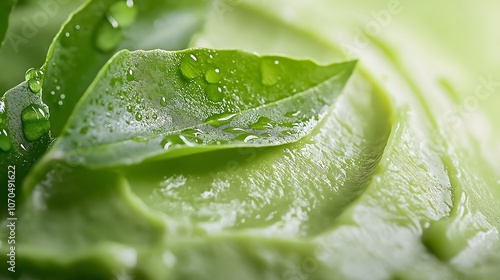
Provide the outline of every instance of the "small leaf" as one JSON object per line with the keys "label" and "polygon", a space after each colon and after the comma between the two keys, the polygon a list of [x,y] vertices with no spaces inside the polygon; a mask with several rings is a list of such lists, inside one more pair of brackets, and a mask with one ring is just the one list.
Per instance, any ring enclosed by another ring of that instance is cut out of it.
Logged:
{"label": "small leaf", "polygon": [[110,59],[116,50],[125,49],[159,49],[176,50],[185,48],[194,32],[198,31],[204,19],[204,12],[207,8],[207,1],[201,0],[177,1],[161,1],[147,0],[135,1],[113,0],[94,0],[86,3],[81,9],[74,13],[61,29],[50,47],[44,67],[46,71],[43,87],[43,100],[49,106],[51,113],[51,134],[57,137],[76,104],[103,65]]}
{"label": "small leaf", "polygon": [[[80,163],[92,167],[98,167],[135,164],[148,159],[164,159],[202,152],[237,147],[274,146],[294,142],[310,133],[327,111],[347,82],[357,62],[348,62],[323,66],[319,66],[310,61],[299,61],[281,57],[262,57],[239,51],[200,49],[179,52],[156,51],[120,52],[104,68],[88,90],[69,121],[64,135],[60,138],[48,158],[63,159],[74,164]],[[215,84],[208,83],[203,74],[207,71],[212,71],[213,67],[220,70],[221,79]],[[272,75],[276,82],[272,85],[262,82],[263,78]],[[262,69],[263,64],[273,68],[272,73]],[[215,91],[222,96],[214,100],[211,91]],[[189,68],[182,67],[186,62],[191,64]]]}
{"label": "small leaf", "polygon": [[3,44],[3,42],[9,23],[9,15],[17,0],[4,0],[0,1],[0,49]]}

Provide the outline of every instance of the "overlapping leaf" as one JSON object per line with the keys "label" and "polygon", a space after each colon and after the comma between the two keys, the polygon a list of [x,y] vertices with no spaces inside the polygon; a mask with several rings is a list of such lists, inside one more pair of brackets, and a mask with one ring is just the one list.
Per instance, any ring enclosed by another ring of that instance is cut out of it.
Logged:
{"label": "overlapping leaf", "polygon": [[239,51],[218,51],[206,49],[197,49],[178,52],[154,51],[120,52],[109,63],[98,76],[74,111],[63,136],[59,138],[47,160],[59,160],[94,167],[127,165],[155,158],[170,158],[195,153],[236,147],[273,146],[294,142],[310,133],[319,122],[346,84],[355,66],[355,62],[350,62],[319,66],[309,61],[297,61],[282,57],[261,57]]}
{"label": "overlapping leaf", "polygon": [[152,49],[159,48],[169,50],[185,49],[191,37],[200,27],[203,21],[208,2],[204,0],[174,1],[155,1],[151,0],[141,1],[107,0],[103,1],[94,0],[89,2],[78,11],[74,13],[61,29],[50,48],[44,67],[46,73],[43,88],[44,93],[43,100],[49,107],[52,115],[51,122],[51,131],[57,137],[76,104],[105,62],[110,59],[115,51],[125,48],[130,49]]}

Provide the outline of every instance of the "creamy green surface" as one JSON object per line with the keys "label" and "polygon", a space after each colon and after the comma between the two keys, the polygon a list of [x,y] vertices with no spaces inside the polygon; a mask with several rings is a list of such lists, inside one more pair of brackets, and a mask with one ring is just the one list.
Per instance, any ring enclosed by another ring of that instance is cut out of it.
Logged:
{"label": "creamy green surface", "polygon": [[[374,20],[371,12],[389,8],[385,1],[360,1],[345,3],[334,1],[303,2],[299,1],[235,1],[225,13],[215,7],[208,13],[202,31],[191,38],[190,46],[223,49],[241,49],[268,55],[284,55],[299,59],[310,58],[324,65],[353,56],[361,59],[350,81],[323,118],[303,138],[272,147],[244,146],[221,150],[188,152],[171,158],[167,155],[149,161],[133,160],[125,164],[100,164],[98,152],[77,164],[74,157],[65,158],[77,134],[63,135],[43,159],[37,164],[24,184],[24,202],[19,214],[17,233],[17,276],[39,279],[379,279],[494,279],[500,271],[500,204],[498,152],[493,144],[499,133],[492,125],[499,113],[486,109],[496,103],[497,88],[474,109],[467,109],[460,124],[448,114],[454,108],[464,108],[478,84],[476,76],[495,79],[498,67],[481,57],[474,58],[447,24],[464,24],[457,18],[463,13],[478,15],[499,5],[492,2],[456,8],[442,1],[400,2],[404,10],[391,16],[391,21],[354,54],[345,49],[365,25]],[[487,54],[498,38],[475,34],[471,47],[483,46]],[[197,69],[176,64],[184,78]],[[191,77],[210,82],[218,77],[195,74]],[[484,28],[484,34],[492,34],[489,26],[473,23],[475,29]],[[430,31],[419,21],[424,19],[439,31]],[[88,100],[80,102],[79,109],[93,108]],[[273,86],[272,79],[261,79],[261,83]],[[122,149],[123,153],[135,157],[132,149]],[[152,151],[139,140],[134,145]],[[0,232],[3,241],[7,233],[4,226]],[[449,22],[441,19],[445,13],[450,13]],[[114,134],[118,138],[130,135],[123,132]],[[3,259],[6,244],[0,243]],[[73,116],[75,125],[84,122]],[[430,6],[436,11],[436,16],[429,13]]]}

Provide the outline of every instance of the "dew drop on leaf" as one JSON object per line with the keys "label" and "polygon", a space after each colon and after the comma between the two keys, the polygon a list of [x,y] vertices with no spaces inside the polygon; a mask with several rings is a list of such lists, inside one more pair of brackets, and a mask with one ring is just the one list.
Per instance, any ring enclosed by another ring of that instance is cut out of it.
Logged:
{"label": "dew drop on leaf", "polygon": [[218,83],[221,77],[220,69],[216,68],[211,68],[205,72],[205,80],[209,83],[213,84]]}
{"label": "dew drop on leaf", "polygon": [[129,111],[130,113],[133,112],[134,107],[131,105],[127,105],[126,109],[128,113]]}
{"label": "dew drop on leaf", "polygon": [[40,92],[42,88],[42,84],[40,80],[36,78],[35,78],[28,81],[28,85],[30,89],[33,93],[38,93]]}
{"label": "dew drop on leaf", "polygon": [[60,40],[61,45],[65,47],[67,47],[71,45],[74,38],[70,32],[66,31],[67,32],[64,32]]}
{"label": "dew drop on leaf", "polygon": [[143,117],[143,115],[139,112],[137,112],[135,116],[136,121],[142,121]]}
{"label": "dew drop on leaf", "polygon": [[183,135],[199,137],[202,133],[203,132],[199,129],[186,129],[181,132]]}
{"label": "dew drop on leaf", "polygon": [[268,86],[272,86],[276,84],[279,78],[280,70],[278,65],[279,63],[280,62],[276,63],[276,61],[268,60],[263,60],[261,63],[261,80],[262,84]]}
{"label": "dew drop on leaf", "polygon": [[260,117],[257,122],[251,125],[250,128],[258,130],[262,130],[271,129],[274,127],[275,123],[270,119],[266,117]]}
{"label": "dew drop on leaf", "polygon": [[295,111],[289,112],[285,114],[285,117],[290,118],[295,118],[301,114],[301,113],[300,109],[299,111]]}
{"label": "dew drop on leaf", "polygon": [[169,135],[165,137],[162,139],[161,144],[164,149],[168,149],[176,145],[181,145],[185,144],[183,140],[181,139],[179,135]]}
{"label": "dew drop on leaf", "polygon": [[37,77],[37,69],[33,68],[31,68],[27,70],[25,74],[25,81],[28,81],[32,79]]}
{"label": "dew drop on leaf", "polygon": [[245,143],[247,143],[252,140],[258,139],[259,137],[257,135],[249,133],[245,133],[240,135],[235,138],[236,140],[241,141]]}
{"label": "dew drop on leaf", "polygon": [[119,44],[123,41],[124,37],[123,31],[122,31],[121,27],[117,25],[115,21],[110,21],[109,16],[107,19],[103,19],[97,28],[94,37],[94,44],[97,49],[105,53],[111,52],[117,48]]}
{"label": "dew drop on leaf", "polygon": [[209,64],[211,64],[215,61],[213,60],[214,58],[212,54],[211,54],[210,53],[207,59],[207,63]]}
{"label": "dew drop on leaf", "polygon": [[110,7],[107,14],[108,20],[118,27],[125,28],[131,26],[134,22],[137,16],[137,9],[134,5],[134,1],[129,0],[125,1],[121,1],[114,4]]}
{"label": "dew drop on leaf", "polygon": [[190,54],[183,57],[181,63],[181,72],[183,76],[187,79],[193,79],[201,75],[202,71],[199,64],[198,59],[194,54]]}
{"label": "dew drop on leaf", "polygon": [[134,80],[135,80],[134,74],[132,69],[129,69],[127,72],[127,81],[130,82]]}
{"label": "dew drop on leaf", "polygon": [[10,138],[6,129],[0,129],[0,150],[7,152],[12,148],[12,143]]}
{"label": "dew drop on leaf", "polygon": [[167,103],[166,97],[162,97],[160,100],[160,105],[164,107],[168,104]]}
{"label": "dew drop on leaf", "polygon": [[50,126],[49,118],[48,113],[45,109],[38,105],[30,105],[23,110],[21,116],[23,131],[25,138],[29,141],[35,141],[41,137],[45,134],[49,132]]}
{"label": "dew drop on leaf", "polygon": [[217,85],[208,85],[205,90],[208,99],[215,102],[219,102],[223,100],[224,96],[223,92],[221,87]]}
{"label": "dew drop on leaf", "polygon": [[220,114],[217,114],[210,117],[205,120],[205,122],[212,126],[217,127],[219,127],[226,124],[228,124],[232,121],[231,120],[237,115],[233,113],[224,113]]}

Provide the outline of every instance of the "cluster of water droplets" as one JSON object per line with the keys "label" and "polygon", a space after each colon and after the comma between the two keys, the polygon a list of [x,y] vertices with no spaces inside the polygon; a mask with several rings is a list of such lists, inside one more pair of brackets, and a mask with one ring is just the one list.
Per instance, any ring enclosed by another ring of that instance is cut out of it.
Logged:
{"label": "cluster of water droplets", "polygon": [[[299,111],[293,111],[285,114],[280,122],[275,121],[271,118],[264,116],[260,116],[250,124],[242,125],[230,125],[239,114],[228,112],[213,115],[207,118],[204,122],[219,131],[216,132],[209,129],[207,131],[197,128],[192,128],[164,137],[161,143],[164,149],[169,149],[175,146],[192,146],[202,144],[219,144],[231,142],[241,142],[246,143],[264,141],[272,135],[279,137],[286,136],[294,134],[300,124],[294,121],[303,113]],[[226,84],[237,84],[237,80],[231,80],[226,76],[234,76],[235,71],[223,70],[217,66],[217,51],[210,51],[207,53],[189,53],[183,56],[181,60],[180,67],[181,73],[184,79],[200,84],[203,89],[207,99],[212,102],[217,103],[222,102],[228,94]],[[282,68],[278,59],[271,58],[261,60],[260,67],[260,82],[265,87],[277,86],[277,84],[282,78]],[[163,96],[160,102],[162,106],[166,106],[167,100]],[[282,121],[290,118],[290,122]],[[233,93],[230,98],[236,98]],[[258,102],[265,103],[266,99]],[[241,124],[241,120],[235,122]],[[199,127],[203,128],[204,124]]]}
{"label": "cluster of water droplets", "polygon": [[206,83],[204,91],[208,99],[213,102],[220,102],[224,99],[227,88],[223,85],[223,81],[221,81],[222,75],[221,70],[214,62],[219,53],[215,52],[209,53],[203,57],[201,55],[191,54],[187,54],[182,58],[180,67],[183,77],[189,80],[194,80],[202,75]]}

